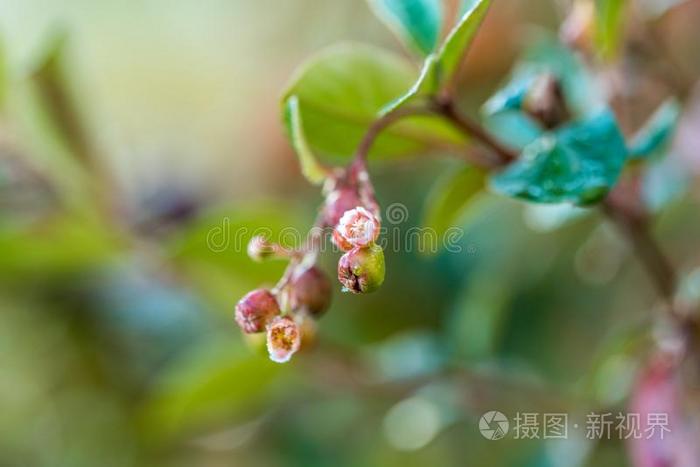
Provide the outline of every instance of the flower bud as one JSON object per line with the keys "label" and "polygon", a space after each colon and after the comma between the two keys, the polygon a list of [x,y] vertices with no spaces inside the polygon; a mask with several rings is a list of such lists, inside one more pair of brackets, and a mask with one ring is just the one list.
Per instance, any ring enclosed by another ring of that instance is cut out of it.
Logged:
{"label": "flower bud", "polygon": [[380,231],[380,224],[378,219],[366,209],[358,206],[353,209],[346,211],[341,218],[335,230],[353,247],[365,247],[371,244],[378,238]]}
{"label": "flower bud", "polygon": [[543,74],[537,78],[527,95],[523,106],[525,111],[534,119],[540,123],[545,129],[553,129],[569,120],[570,116],[561,84],[556,77],[550,74]]}
{"label": "flower bud", "polygon": [[252,238],[248,244],[247,251],[250,258],[256,261],[262,261],[272,257],[276,254],[274,245],[261,235],[257,235]]}
{"label": "flower bud", "polygon": [[337,229],[334,229],[332,233],[332,237],[331,237],[333,244],[337,246],[340,250],[344,251],[348,251],[352,249],[353,245],[346,240],[340,233]]}
{"label": "flower bud", "polygon": [[247,334],[263,332],[267,324],[273,320],[275,316],[280,315],[280,309],[277,301],[274,295],[268,289],[256,289],[245,296],[237,303],[235,310],[235,319],[240,328]]}
{"label": "flower bud", "polygon": [[294,353],[299,350],[301,342],[301,333],[299,328],[295,321],[289,317],[285,316],[275,318],[273,322],[268,326],[267,333],[267,347],[270,359],[275,362],[282,363],[289,361]]}
{"label": "flower bud", "polygon": [[587,53],[593,49],[595,32],[595,10],[596,6],[592,0],[576,0],[573,4],[569,14],[562,24],[559,33],[561,41],[568,46],[574,49]]}
{"label": "flower bud", "polygon": [[383,283],[385,275],[385,269],[384,256],[382,248],[375,244],[363,248],[357,247],[343,255],[340,259],[338,265],[338,278],[343,286],[343,291],[348,291],[356,294],[373,292]]}
{"label": "flower bud", "polygon": [[330,280],[322,270],[315,266],[311,266],[293,277],[290,283],[289,291],[289,303],[292,310],[297,311],[304,310],[314,317],[318,317],[324,313],[329,307],[331,300],[332,289]]}
{"label": "flower bud", "polygon": [[326,226],[335,227],[338,223],[345,212],[363,204],[356,189],[348,186],[344,186],[336,189],[327,194],[322,210],[323,221]]}

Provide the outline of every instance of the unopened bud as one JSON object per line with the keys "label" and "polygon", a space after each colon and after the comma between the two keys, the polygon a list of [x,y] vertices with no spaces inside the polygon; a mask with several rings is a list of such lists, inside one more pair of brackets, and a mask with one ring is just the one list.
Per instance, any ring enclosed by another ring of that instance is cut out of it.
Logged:
{"label": "unopened bud", "polygon": [[548,73],[540,76],[536,79],[525,99],[523,107],[526,112],[546,129],[552,129],[566,122],[570,117],[562,87],[558,79],[554,76]]}
{"label": "unopened bud", "polygon": [[349,187],[334,188],[334,190],[327,194],[323,208],[322,214],[325,225],[332,227],[336,226],[345,212],[363,204],[356,189]]}
{"label": "unopened bud", "polygon": [[348,251],[352,249],[353,245],[344,238],[337,229],[333,229],[331,237],[333,244],[337,246],[340,250],[344,251]]}
{"label": "unopened bud", "polygon": [[263,332],[268,324],[281,312],[277,301],[274,295],[268,289],[256,289],[245,296],[237,303],[235,310],[235,319],[237,323],[244,332],[249,334]]}
{"label": "unopened bud", "polygon": [[335,229],[341,237],[354,247],[365,247],[373,243],[378,238],[380,231],[380,224],[378,219],[366,209],[362,207],[356,207],[353,209],[349,210],[344,213]]}
{"label": "unopened bud", "polygon": [[304,310],[314,317],[318,317],[324,313],[330,305],[332,292],[332,288],[330,280],[324,272],[316,266],[312,266],[296,275],[292,280],[289,287],[289,301],[291,309],[295,311],[299,311]]}
{"label": "unopened bud", "polygon": [[275,362],[282,363],[289,361],[294,353],[298,351],[301,343],[301,333],[299,328],[295,321],[289,317],[285,316],[276,318],[268,327],[267,332],[267,347],[270,359]]}
{"label": "unopened bud", "polygon": [[261,261],[273,257],[275,254],[275,247],[271,242],[261,235],[257,235],[252,238],[248,244],[247,251],[250,258],[256,261]]}
{"label": "unopened bud", "polygon": [[378,289],[384,281],[385,273],[385,269],[384,256],[382,248],[375,244],[363,248],[357,247],[343,255],[340,259],[338,265],[338,278],[343,286],[343,291],[347,291],[358,294],[361,293],[369,293]]}

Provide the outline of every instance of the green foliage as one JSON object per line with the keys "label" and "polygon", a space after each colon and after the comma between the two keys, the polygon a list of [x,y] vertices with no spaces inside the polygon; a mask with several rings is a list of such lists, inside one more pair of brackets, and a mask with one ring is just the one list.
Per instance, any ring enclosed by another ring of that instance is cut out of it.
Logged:
{"label": "green foliage", "polygon": [[327,173],[324,167],[320,164],[311,150],[305,136],[299,108],[299,102],[297,96],[291,96],[286,102],[284,116],[284,120],[288,135],[299,158],[302,173],[308,181],[315,185],[321,184],[325,180]]}
{"label": "green foliage", "polygon": [[442,4],[440,0],[368,0],[370,5],[379,17],[411,48],[424,55],[430,54],[434,49],[438,41],[442,22]]}
{"label": "green foliage", "polygon": [[580,205],[586,205],[600,200],[612,187],[618,179],[627,157],[627,151],[624,140],[613,114],[608,110],[592,117],[563,127],[554,132],[547,133],[526,147],[518,160],[509,166],[502,172],[492,177],[491,186],[498,192],[514,197],[541,203],[571,202]]}
{"label": "green foliage", "polygon": [[485,175],[482,170],[467,166],[460,168],[437,182],[426,204],[426,212],[424,216],[424,226],[434,229],[440,239],[449,227],[455,224],[464,214],[476,195],[483,190],[485,183]]}
{"label": "green foliage", "polygon": [[428,56],[425,60],[418,79],[408,91],[384,109],[384,113],[409,104],[435,96],[448,85],[458,72],[462,60],[466,55],[479,27],[483,21],[490,5],[490,0],[478,0],[473,2],[465,10],[458,23],[448,36],[437,52]]}
{"label": "green foliage", "polygon": [[596,20],[595,24],[596,38],[596,44],[601,55],[604,59],[609,59],[615,56],[619,48],[624,25],[625,0],[596,0]]}
{"label": "green foliage", "polygon": [[437,62],[440,72],[440,78],[442,83],[446,83],[454,78],[455,74],[459,71],[460,66],[467,52],[475,37],[477,32],[485,17],[491,2],[488,0],[475,0],[462,16],[456,26],[450,33],[437,54]]}
{"label": "green foliage", "polygon": [[[414,79],[413,67],[404,59],[390,52],[370,46],[353,43],[334,46],[322,52],[305,64],[296,74],[283,96],[284,103],[294,95],[298,100],[298,111],[303,122],[308,147],[316,153],[339,157],[347,157],[353,154],[364,134],[380,112],[387,104],[395,100],[410,87]],[[464,140],[455,130],[431,117],[410,118],[386,130],[376,141],[370,154],[392,157],[429,151],[432,148],[458,143]]]}
{"label": "green foliage", "polygon": [[673,136],[682,110],[679,103],[676,99],[672,98],[664,102],[647,122],[642,129],[639,130],[630,143],[630,158],[635,159],[643,159],[659,155],[667,150]]}

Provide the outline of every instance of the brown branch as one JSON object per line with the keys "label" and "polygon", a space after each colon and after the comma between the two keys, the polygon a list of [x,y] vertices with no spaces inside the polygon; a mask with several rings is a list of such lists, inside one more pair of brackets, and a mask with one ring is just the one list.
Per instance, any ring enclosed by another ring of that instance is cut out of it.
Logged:
{"label": "brown branch", "polygon": [[447,118],[453,125],[495,152],[499,158],[498,165],[503,166],[508,164],[517,159],[518,154],[513,150],[507,147],[501,143],[476,122],[459,112],[451,99],[434,101],[433,107],[435,112]]}

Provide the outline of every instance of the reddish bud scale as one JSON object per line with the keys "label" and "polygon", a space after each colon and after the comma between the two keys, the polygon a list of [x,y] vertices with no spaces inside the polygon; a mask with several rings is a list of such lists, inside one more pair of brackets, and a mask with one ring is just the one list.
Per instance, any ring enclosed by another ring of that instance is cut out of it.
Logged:
{"label": "reddish bud scale", "polygon": [[258,289],[249,293],[240,300],[236,306],[235,311],[235,320],[243,332],[250,334],[255,333],[264,332],[267,324],[280,314],[280,310],[279,305],[274,295],[268,289]]}
{"label": "reddish bud scale", "polygon": [[305,311],[314,317],[319,317],[327,310],[330,305],[332,292],[331,282],[324,272],[317,267],[313,266],[302,271],[294,276],[290,283],[289,290],[289,301],[291,309],[295,311]]}

